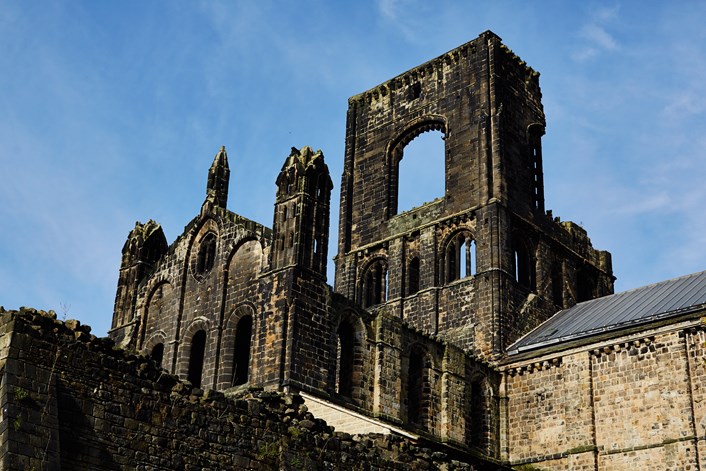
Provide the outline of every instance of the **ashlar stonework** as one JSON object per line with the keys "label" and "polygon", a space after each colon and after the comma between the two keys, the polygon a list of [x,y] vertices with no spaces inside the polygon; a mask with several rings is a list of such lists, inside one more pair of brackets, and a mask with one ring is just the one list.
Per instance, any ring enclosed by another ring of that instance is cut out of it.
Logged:
{"label": "ashlar stonework", "polygon": [[[704,405],[704,330],[701,319],[706,309],[706,272],[614,295],[611,254],[594,248],[584,228],[558,218],[545,208],[542,149],[545,122],[538,74],[488,31],[470,42],[349,99],[334,285],[327,284],[330,202],[333,185],[323,153],[308,147],[291,149],[274,184],[274,211],[271,229],[227,210],[230,168],[225,147],[218,152],[208,172],[205,198],[200,211],[176,240],[168,244],[158,222],[137,223],[124,244],[110,338],[122,349],[148,356],[170,378],[206,394],[246,394],[252,390],[296,395],[338,430],[351,433],[376,432],[428,444],[485,469],[620,470],[625,469],[703,469],[706,424]],[[409,211],[400,207],[399,191],[406,146],[425,131],[443,135],[444,194]]]}

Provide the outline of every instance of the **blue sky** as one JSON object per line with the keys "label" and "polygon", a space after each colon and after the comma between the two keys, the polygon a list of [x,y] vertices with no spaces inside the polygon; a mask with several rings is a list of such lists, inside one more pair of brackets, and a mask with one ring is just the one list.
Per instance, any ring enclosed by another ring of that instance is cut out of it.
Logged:
{"label": "blue sky", "polygon": [[347,99],[490,30],[539,73],[548,125],[543,142],[546,206],[557,215],[584,225],[595,247],[612,251],[618,291],[706,269],[706,28],[706,2],[439,1],[395,0],[344,2],[193,1],[41,2],[5,0],[0,5],[0,266],[0,305],[13,309],[23,305],[56,310],[60,317],[79,318],[101,336],[109,329],[122,244],[136,221],[157,220],[171,243],[197,213],[204,198],[207,170],[220,145],[226,145],[231,167],[230,210],[271,226],[276,176],[291,146],[322,148],[334,179],[331,258],[334,254]]}

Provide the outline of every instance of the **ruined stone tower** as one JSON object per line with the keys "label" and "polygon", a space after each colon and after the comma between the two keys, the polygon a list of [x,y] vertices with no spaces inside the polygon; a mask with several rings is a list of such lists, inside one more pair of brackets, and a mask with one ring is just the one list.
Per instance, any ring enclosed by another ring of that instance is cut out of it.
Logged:
{"label": "ruined stone tower", "polygon": [[[347,120],[345,162],[341,185],[340,221],[335,290],[365,307],[383,308],[429,334],[437,334],[479,355],[499,355],[514,339],[565,306],[613,292],[610,254],[593,250],[584,231],[572,223],[560,224],[544,211],[541,139],[546,126],[537,74],[502,44],[497,36],[488,31],[475,40],[350,99]],[[426,165],[422,162],[407,163],[404,158],[405,145],[426,131],[442,131],[444,142],[445,193],[442,197],[406,212],[398,212],[398,180],[401,165]]]}

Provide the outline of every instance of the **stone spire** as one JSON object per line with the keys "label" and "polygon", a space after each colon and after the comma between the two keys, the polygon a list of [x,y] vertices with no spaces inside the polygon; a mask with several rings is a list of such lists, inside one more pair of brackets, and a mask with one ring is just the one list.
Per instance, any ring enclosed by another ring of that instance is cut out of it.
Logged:
{"label": "stone spire", "polygon": [[220,207],[225,208],[227,203],[229,183],[229,177],[230,173],[225,146],[222,146],[220,150],[215,157],[208,174],[206,201],[205,203]]}

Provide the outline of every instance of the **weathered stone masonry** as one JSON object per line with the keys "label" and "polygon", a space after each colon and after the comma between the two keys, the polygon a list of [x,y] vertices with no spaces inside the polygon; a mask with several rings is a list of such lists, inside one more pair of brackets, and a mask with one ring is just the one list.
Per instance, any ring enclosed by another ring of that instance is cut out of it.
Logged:
{"label": "weathered stone masonry", "polygon": [[[613,292],[610,254],[593,249],[583,228],[553,218],[544,208],[541,140],[545,125],[537,74],[507,48],[491,32],[349,100],[335,287],[326,284],[331,181],[323,154],[308,147],[291,149],[275,182],[272,230],[226,210],[230,169],[225,149],[219,150],[210,168],[202,210],[170,246],[157,223],[136,224],[124,247],[111,337],[124,347],[151,354],[168,371],[201,387],[219,390],[253,387],[304,393],[414,434],[496,460],[500,459],[499,373],[493,366],[510,343],[563,307]],[[428,130],[444,133],[445,194],[410,211],[398,211],[399,170],[407,143]]]}
{"label": "weathered stone masonry", "polygon": [[132,354],[116,347],[111,340],[98,338],[90,334],[90,328],[75,321],[59,322],[54,314],[24,309],[20,311],[0,311],[0,465],[0,469],[84,469],[99,470],[122,469],[216,470],[265,469],[449,469],[470,470],[499,468],[454,461],[445,454],[398,437],[377,435],[355,437],[335,431],[308,413],[301,397],[257,390],[231,399],[214,390],[202,391],[156,367],[152,359]]}
{"label": "weathered stone masonry", "polygon": [[706,336],[701,318],[706,313],[703,309],[676,323],[645,329],[631,335],[619,335],[600,341],[594,340],[569,349],[554,348],[528,358],[514,360],[504,369],[501,401],[507,404],[503,417],[506,438],[505,458],[514,465],[531,464],[541,469],[564,470],[627,469],[704,469],[706,430],[705,387],[706,381],[705,354]]}

